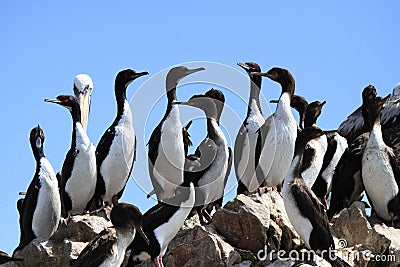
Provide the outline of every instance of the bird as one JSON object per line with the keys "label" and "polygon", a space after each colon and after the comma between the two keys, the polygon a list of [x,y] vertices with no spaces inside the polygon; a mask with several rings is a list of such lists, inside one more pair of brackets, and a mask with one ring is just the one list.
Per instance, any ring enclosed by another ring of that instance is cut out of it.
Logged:
{"label": "bird", "polygon": [[[303,156],[302,169],[301,175],[308,186],[311,188],[317,179],[318,175],[321,170],[326,152],[327,152],[328,146],[327,136],[324,134],[310,140],[306,145]],[[304,129],[309,128],[320,128],[315,124],[322,111],[322,109],[326,102],[314,101],[307,105],[304,118]]]}
{"label": "bird", "polygon": [[[323,135],[315,139],[312,139],[307,145],[304,153],[303,166],[308,164],[310,156],[310,148],[314,146],[314,152],[312,153],[313,157],[321,163],[323,163],[316,168],[316,174],[311,172],[311,177],[303,172],[302,175],[307,184],[321,201],[324,206],[328,209],[327,196],[331,189],[333,174],[340,159],[348,147],[347,140],[335,131],[324,131]],[[322,107],[326,102],[314,101],[307,106],[304,125],[306,127],[316,127],[316,120],[321,113]]]}
{"label": "bird", "polygon": [[0,265],[1,265],[8,262],[13,261],[24,261],[24,259],[23,258],[19,258],[10,256],[6,253],[2,251],[0,251]]}
{"label": "bird", "polygon": [[[159,201],[169,198],[174,194],[176,187],[184,181],[183,177],[185,158],[184,144],[183,139],[179,108],[172,104],[177,101],[176,92],[176,88],[180,80],[191,74],[204,70],[204,68],[189,69],[183,65],[170,69],[166,77],[166,89],[168,102],[166,111],[161,121],[153,131],[148,142],[148,165],[149,173],[153,187]],[[147,196],[151,196],[152,192]]]}
{"label": "bird", "polygon": [[61,210],[61,203],[56,175],[51,164],[44,154],[44,142],[45,138],[44,133],[39,124],[30,131],[30,143],[36,163],[36,170],[33,178],[28,188],[25,199],[18,201],[17,205],[20,216],[20,225],[21,233],[20,242],[15,251],[23,249],[27,245],[34,239],[39,237],[45,239],[49,239],[57,229],[60,220]]}
{"label": "bird", "polygon": [[307,143],[311,140],[319,136],[323,135],[323,131],[319,128],[309,127],[300,132],[296,139],[294,156],[289,169],[284,180],[283,187],[283,196],[284,206],[289,219],[295,230],[303,240],[306,247],[312,251],[322,253],[323,258],[330,262],[332,266],[350,266],[345,262],[336,256],[335,260],[330,253],[334,251],[335,247],[328,219],[326,215],[324,207],[317,197],[307,185],[302,177],[301,172],[304,149]]}
{"label": "bird", "polygon": [[327,211],[328,220],[332,220],[333,216],[345,208],[348,208],[353,202],[362,200],[365,191],[361,176],[361,170],[362,156],[369,137],[369,133],[365,133],[354,139],[342,156],[339,161],[333,175],[332,180],[329,209]]}
{"label": "bird", "polygon": [[[193,174],[196,187],[196,201],[195,205],[201,224],[204,225],[205,223],[203,216],[210,222],[211,218],[206,209],[210,205],[210,210],[214,205],[218,210],[222,205],[224,190],[230,170],[231,164],[231,151],[227,144],[227,141],[219,125],[219,120],[224,103],[216,99],[219,94],[221,99],[224,96],[220,90],[211,89],[206,95],[195,95],[185,102],[177,102],[176,104],[192,106],[203,110],[207,118],[207,135],[206,139],[202,141],[196,154],[200,156],[201,171]],[[221,109],[217,110],[217,102],[219,103]]]}
{"label": "bird", "polygon": [[374,211],[380,218],[393,224],[394,221],[400,219],[400,197],[399,193],[400,177],[400,173],[393,151],[383,140],[382,131],[380,120],[381,111],[385,102],[389,99],[390,95],[384,98],[378,97],[369,102],[367,107],[370,125],[370,135],[362,156],[362,169],[361,174],[367,195]]}
{"label": "bird", "polygon": [[86,74],[79,74],[75,76],[74,81],[73,89],[75,97],[76,97],[80,105],[81,111],[81,122],[82,126],[85,130],[86,131],[87,130],[88,122],[88,118],[90,113],[91,95],[93,91],[93,82],[90,76]]}
{"label": "bird", "polygon": [[[304,154],[302,169],[302,176],[306,183],[320,199],[326,208],[328,208],[327,197],[331,189],[332,179],[337,165],[343,154],[346,150],[348,146],[347,141],[344,137],[340,136],[337,131],[332,130],[330,131],[324,131],[323,135],[307,143]],[[317,118],[320,116],[322,108],[325,105],[326,101],[321,102],[315,101],[309,104],[303,96],[293,95],[291,102],[291,107],[295,109],[299,114],[299,124],[298,133],[305,127],[317,127],[316,122]],[[271,100],[270,103],[277,103],[277,100]]]}
{"label": "bird", "polygon": [[332,184],[329,208],[327,212],[328,218],[330,219],[344,208],[348,208],[354,201],[358,201],[363,198],[365,190],[361,175],[362,158],[364,150],[369,138],[370,126],[369,117],[367,108],[369,103],[377,96],[376,89],[373,85],[367,85],[362,92],[362,100],[361,113],[364,120],[362,132],[359,136],[355,138],[348,144],[348,148],[341,157],[334,172],[332,179]]}
{"label": "bird", "polygon": [[[213,162],[216,156],[217,151],[210,140],[208,134],[207,134],[206,138],[202,140],[196,149],[195,154],[189,155],[190,161],[187,165],[193,170],[189,171],[185,171],[185,176],[186,175],[190,175],[194,177],[195,185],[196,187],[199,180],[206,170]],[[216,107],[217,112],[216,121],[219,126],[221,116],[225,102],[225,97],[221,90],[216,89],[213,88],[204,93],[204,95],[212,99]],[[203,216],[207,218],[207,220],[211,221],[211,216],[210,216],[215,206],[215,210],[219,210],[222,206],[223,202],[223,195],[219,199],[213,202],[208,204],[204,209],[203,205],[195,207],[196,211],[194,214],[192,211],[191,216],[201,211],[199,217],[201,224],[205,224]],[[230,174],[232,162],[232,150],[228,145],[228,164],[225,176],[224,185],[224,189]],[[185,167],[185,170],[189,169]]]}
{"label": "bird", "polygon": [[[381,123],[382,129],[383,139],[386,144],[393,149],[396,159],[397,163],[400,164],[400,117],[400,95],[398,94],[400,91],[400,84],[396,84],[398,85],[393,89],[393,93],[391,97],[389,97],[385,103],[381,113]],[[364,125],[364,120],[362,114],[362,109],[363,108],[359,107],[352,113],[342,122],[338,128],[339,134],[343,136],[347,139],[349,143],[365,131]],[[367,124],[365,127],[369,130],[369,126]]]}
{"label": "bird", "polygon": [[151,257],[156,267],[164,267],[162,259],[167,249],[168,245],[176,235],[186,219],[193,207],[195,202],[195,190],[193,180],[189,177],[185,177],[184,182],[179,186],[177,188],[174,196],[162,202],[159,202],[148,210],[143,216],[142,228],[149,240],[149,244],[140,236],[136,236],[132,243],[127,250],[131,250],[128,262],[126,266],[135,266]]}
{"label": "bird", "polygon": [[131,69],[126,69],[119,72],[115,79],[115,96],[117,104],[117,112],[116,117],[111,125],[107,129],[102,136],[97,146],[96,151],[97,180],[94,198],[96,203],[97,208],[102,207],[105,202],[112,206],[117,204],[123,193],[128,179],[131,174],[136,156],[136,139],[133,124],[132,114],[129,103],[126,98],[126,91],[129,84],[136,79],[140,77],[148,74],[148,72],[136,72]]}
{"label": "bird", "polygon": [[138,232],[145,242],[149,242],[147,237],[142,228],[143,215],[137,207],[131,204],[125,203],[118,203],[112,208],[110,215],[113,226],[105,229],[98,234],[81,252],[77,259],[72,262],[72,267],[77,267],[82,266],[86,267],[105,266],[121,266],[124,260],[127,247],[131,244]]}
{"label": "bird", "polygon": [[[289,70],[277,67],[274,67],[265,73],[253,73],[253,75],[265,76],[281,85],[281,94],[275,112],[267,118],[259,130],[259,134],[256,147],[256,174],[259,185],[263,185],[276,187],[280,192],[282,183],[286,173],[289,168],[294,151],[294,145],[297,134],[298,127],[291,110],[291,101],[295,88],[295,81]],[[259,194],[263,191],[260,187]]]}
{"label": "bird", "polygon": [[73,122],[73,126],[71,146],[66,156],[62,167],[61,176],[61,183],[60,187],[62,206],[62,215],[65,220],[67,224],[72,215],[86,213],[90,205],[90,201],[94,195],[96,184],[96,162],[95,147],[91,142],[88,136],[82,126],[80,120],[81,113],[79,104],[76,98],[70,95],[60,95],[55,99],[45,99],[45,102],[55,103],[69,109]]}
{"label": "bird", "polygon": [[[308,104],[307,100],[302,96],[298,95],[293,95],[293,97],[291,99],[291,104],[290,102],[291,107],[295,109],[298,112],[299,116],[298,131],[302,131],[300,130],[304,129],[304,123],[306,111]],[[270,103],[279,103],[279,100],[270,100]]]}
{"label": "bird", "polygon": [[248,195],[249,193],[257,190],[259,185],[255,176],[255,170],[256,166],[255,161],[255,151],[257,140],[259,133],[259,129],[265,121],[260,104],[259,96],[261,91],[262,77],[251,74],[257,72],[261,72],[261,67],[256,63],[252,62],[240,63],[240,62],[236,64],[244,69],[249,76],[250,80],[250,94],[248,104],[247,114],[240,128],[235,140],[234,149],[234,164],[236,177],[238,182],[237,195],[242,194]]}
{"label": "bird", "polygon": [[333,177],[339,162],[345,152],[347,151],[348,147],[347,139],[340,135],[338,132],[333,130],[334,131],[325,131],[325,135],[327,139],[327,149],[324,155],[323,159],[323,163],[320,171],[317,178],[314,183],[312,187],[313,192],[314,192],[324,205],[327,209],[331,203],[328,203],[328,196],[331,191],[332,187],[332,183]]}

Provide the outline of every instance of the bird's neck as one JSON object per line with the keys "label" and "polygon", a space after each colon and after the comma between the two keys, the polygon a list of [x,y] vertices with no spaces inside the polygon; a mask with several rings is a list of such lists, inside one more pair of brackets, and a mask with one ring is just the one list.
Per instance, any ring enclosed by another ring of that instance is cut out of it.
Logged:
{"label": "bird's neck", "polygon": [[363,129],[363,133],[366,133],[370,131],[372,126],[370,121],[368,113],[368,110],[363,104],[362,109],[362,115],[364,120]]}
{"label": "bird's neck", "polygon": [[219,139],[220,141],[222,137],[221,135],[221,131],[219,127],[218,123],[215,117],[208,117],[207,120],[207,136],[216,143],[219,143]]}
{"label": "bird's neck", "polygon": [[171,78],[172,77],[167,76],[166,81],[166,89],[168,101],[168,104],[172,103],[172,102],[177,100],[176,94],[176,90],[177,86],[178,85],[176,80]]}
{"label": "bird's neck", "polygon": [[260,104],[259,97],[261,86],[262,77],[260,76],[253,76],[251,77],[250,90],[250,94],[248,106],[248,110],[247,117],[252,112],[253,104],[254,103],[256,103],[256,107],[261,114],[262,115],[261,107]]}
{"label": "bird's neck", "polygon": [[40,159],[43,157],[45,157],[43,147],[38,148],[34,145],[32,145],[32,149],[34,156],[35,159],[38,164],[39,164]]}
{"label": "bird's neck", "polygon": [[[167,97],[167,108],[164,117],[165,119],[171,111],[173,106],[173,103],[177,101],[176,90],[177,84],[175,83],[173,83],[167,79],[166,87]],[[174,107],[177,108],[179,107]]]}
{"label": "bird's neck", "polygon": [[310,127],[316,127],[316,118],[312,117],[305,116],[304,122],[304,126],[305,128]]}
{"label": "bird's neck", "polygon": [[289,119],[289,118],[293,117],[293,115],[291,111],[290,100],[291,102],[291,95],[286,92],[283,92],[280,97],[279,100],[276,110],[275,115],[276,113],[279,117],[280,116],[285,119]]}
{"label": "bird's neck", "polygon": [[288,173],[291,173],[291,176],[293,180],[297,177],[301,177],[302,168],[303,156],[305,147],[305,143],[304,145],[296,145],[295,148],[294,156],[292,161],[290,169]]}
{"label": "bird's neck", "polygon": [[116,100],[117,104],[117,116],[121,116],[123,114],[124,110],[124,106],[126,99],[126,88],[116,88],[115,93]]}
{"label": "bird's neck", "polygon": [[291,98],[293,96],[295,89],[295,83],[294,79],[287,77],[289,78],[284,79],[279,82],[281,84],[282,92],[283,93],[285,92],[289,94]]}

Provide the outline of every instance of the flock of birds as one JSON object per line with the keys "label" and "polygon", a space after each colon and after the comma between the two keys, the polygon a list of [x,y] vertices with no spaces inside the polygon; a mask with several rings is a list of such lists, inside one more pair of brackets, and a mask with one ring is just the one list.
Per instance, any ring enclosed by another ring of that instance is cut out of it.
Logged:
{"label": "flock of birds", "polygon": [[[238,183],[237,194],[261,194],[269,190],[278,190],[282,196],[288,217],[309,250],[326,251],[335,247],[329,225],[330,218],[357,200],[361,200],[365,191],[375,214],[384,221],[391,223],[400,219],[400,177],[397,165],[400,158],[399,119],[400,83],[395,89],[392,96],[378,97],[374,86],[369,85],[362,92],[362,105],[341,124],[337,131],[324,131],[315,124],[326,101],[307,103],[305,98],[294,94],[296,81],[288,70],[275,67],[264,73],[258,64],[250,62],[237,64],[246,71],[250,79],[250,94],[246,118],[240,128],[232,151],[219,125],[226,98],[220,90],[212,89],[201,95],[195,95],[185,102],[178,101],[176,91],[179,81],[189,75],[204,70],[204,68],[189,69],[183,66],[171,68],[166,77],[167,109],[160,122],[151,134],[148,145],[148,159],[149,173],[154,190],[148,195],[156,194],[158,202],[143,215],[135,205],[119,202],[131,173],[136,157],[136,143],[131,110],[125,95],[128,85],[137,78],[149,74],[128,69],[118,72],[115,81],[115,94],[118,114],[95,148],[86,133],[93,85],[91,78],[84,74],[76,75],[74,82],[74,95],[60,95],[55,99],[44,99],[68,109],[73,121],[72,142],[60,172],[56,174],[44,154],[44,133],[39,125],[30,131],[30,142],[37,165],[35,174],[24,198],[18,200],[17,205],[20,217],[20,242],[13,254],[21,250],[37,237],[49,239],[61,223],[68,223],[72,216],[83,214],[102,214],[111,220],[113,226],[104,230],[85,247],[77,259],[72,262],[72,266],[121,266],[126,252],[130,252],[128,266],[132,266],[151,257],[157,267],[163,266],[162,258],[168,245],[188,217],[198,213],[202,225],[212,222],[212,212],[221,208],[226,183],[231,169],[232,159]],[[207,119],[207,135],[193,154],[188,155],[188,147],[192,145],[189,132],[190,123],[183,128],[180,120],[179,105],[186,105],[202,109]],[[275,112],[265,119],[262,112],[259,99],[263,76],[281,85],[280,99],[271,101],[277,104]],[[349,266],[339,258],[333,259],[326,252],[323,257],[334,266]],[[299,124],[294,118],[292,108],[299,112]],[[6,260],[21,260],[9,256]]]}

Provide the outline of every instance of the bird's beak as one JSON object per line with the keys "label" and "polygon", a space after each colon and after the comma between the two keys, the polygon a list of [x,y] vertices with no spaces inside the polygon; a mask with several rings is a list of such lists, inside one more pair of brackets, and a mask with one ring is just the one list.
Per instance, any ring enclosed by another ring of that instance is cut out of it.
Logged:
{"label": "bird's beak", "polygon": [[88,90],[84,93],[80,93],[77,97],[78,101],[80,105],[81,113],[81,122],[82,126],[85,130],[87,129],[88,119],[90,112],[91,95],[91,91]]}
{"label": "bird's beak", "polygon": [[150,74],[146,71],[144,72],[140,72],[135,74],[135,78],[141,77],[142,76]]}
{"label": "bird's beak", "polygon": [[323,101],[320,106],[322,107],[323,106],[326,104],[326,101]]}
{"label": "bird's beak", "polygon": [[270,79],[270,74],[269,74],[266,72],[252,72],[249,74],[256,76],[260,76],[269,77]]}
{"label": "bird's beak", "polygon": [[193,122],[191,119],[185,127],[186,130],[188,130]]}
{"label": "bird's beak", "polygon": [[61,101],[57,99],[49,99],[47,98],[43,100],[46,102],[54,103],[58,104],[61,104]]}
{"label": "bird's beak", "polygon": [[136,229],[138,232],[143,238],[147,244],[148,246],[149,244],[150,243],[148,238],[141,227],[137,227]]}
{"label": "bird's beak", "polygon": [[186,75],[189,75],[194,73],[197,72],[205,70],[205,68],[201,67],[200,68],[190,69],[189,68],[186,72]]}
{"label": "bird's beak", "polygon": [[278,103],[280,101],[278,100],[273,99],[275,100],[270,100],[270,103]]}
{"label": "bird's beak", "polygon": [[251,68],[247,67],[249,66],[243,63],[239,62],[236,64],[245,70],[247,71]]}

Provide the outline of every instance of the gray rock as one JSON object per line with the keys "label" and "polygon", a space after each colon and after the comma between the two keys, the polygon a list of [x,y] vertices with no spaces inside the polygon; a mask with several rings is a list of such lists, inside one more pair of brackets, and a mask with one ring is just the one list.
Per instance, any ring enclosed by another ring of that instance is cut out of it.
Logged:
{"label": "gray rock", "polygon": [[295,231],[289,220],[285,211],[282,197],[276,191],[270,191],[263,195],[253,194],[249,196],[241,195],[230,201],[223,208],[214,214],[212,224],[220,235],[222,235],[231,245],[244,250],[249,250],[255,253],[262,250],[266,244],[269,250],[289,249],[297,249],[302,245],[302,241]]}
{"label": "gray rock", "polygon": [[241,257],[237,251],[213,231],[212,227],[195,226],[194,228],[180,231],[174,239],[169,245],[167,253],[163,258],[164,265],[167,266],[230,266],[242,262]]}

